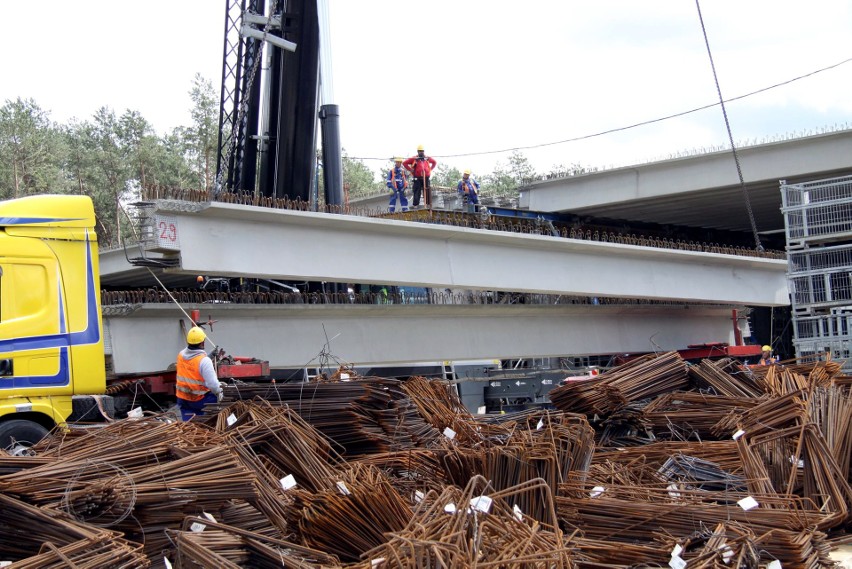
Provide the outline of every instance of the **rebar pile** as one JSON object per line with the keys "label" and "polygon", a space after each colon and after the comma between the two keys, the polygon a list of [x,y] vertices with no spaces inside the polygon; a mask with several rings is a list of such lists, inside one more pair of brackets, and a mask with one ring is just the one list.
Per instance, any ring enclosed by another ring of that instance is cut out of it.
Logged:
{"label": "rebar pile", "polygon": [[699,386],[711,388],[717,395],[735,398],[760,398],[766,391],[762,383],[750,373],[731,359],[723,359],[717,361],[705,360],[689,368],[689,374]]}
{"label": "rebar pile", "polygon": [[33,506],[0,493],[0,559],[15,561],[12,567],[19,569],[65,568],[96,569],[107,567],[145,568],[151,565],[149,559],[143,554],[141,545],[122,538],[120,533],[77,522],[61,512],[52,509]]}
{"label": "rebar pile", "polygon": [[622,568],[687,563],[687,567],[764,569],[775,558],[785,567],[829,568],[829,545],[852,521],[850,470],[852,447],[852,388],[837,379],[838,367],[815,362],[789,368],[748,370],[731,361],[703,362],[689,370],[676,354],[643,357],[593,380],[553,390],[559,411],[534,410],[479,419],[466,412],[450,384],[417,378],[407,382],[370,378],[302,384],[238,384],[227,387],[227,398],[187,424],[161,416],[119,421],[97,428],[62,430],[35,446],[36,457],[0,456],[0,560],[15,560],[13,567],[163,567],[165,557],[178,569],[205,567],[351,567],[355,568],[508,567]]}
{"label": "rebar pile", "polygon": [[390,484],[383,473],[373,467],[355,465],[350,470],[340,473],[332,488],[312,494],[303,493],[297,500],[298,516],[298,533],[305,545],[335,555],[344,561],[356,561],[367,551],[386,542],[385,534],[402,530],[412,517],[413,513],[410,505]]}
{"label": "rebar pile", "polygon": [[517,505],[518,496],[528,493],[538,493],[550,497],[549,490],[543,481],[537,480],[501,491],[492,491],[487,480],[478,476],[471,478],[463,490],[451,485],[439,494],[430,493],[422,498],[410,522],[403,530],[393,533],[386,543],[368,552],[364,563],[358,566],[364,568],[377,567],[423,569],[438,567],[450,567],[462,569],[477,567],[498,567],[505,568],[540,567],[568,568],[573,567],[570,538],[566,539],[559,528],[552,500],[548,501],[549,519],[546,523],[531,520]]}
{"label": "rebar pile", "polygon": [[[185,520],[181,531],[170,532],[175,543],[177,555],[173,566],[184,568],[192,567],[237,569],[241,567],[249,567],[253,569],[277,569],[281,568],[302,569],[308,567],[340,567],[340,561],[334,556],[284,540],[275,538],[234,525],[212,522],[206,518],[190,518]],[[203,530],[197,532],[198,526],[204,526]],[[190,529],[197,523],[196,530]]]}
{"label": "rebar pile", "polygon": [[572,382],[550,391],[551,403],[561,411],[589,414],[608,414],[624,408],[628,403],[645,399],[649,399],[668,392],[686,388],[688,384],[687,365],[676,351],[662,354],[642,356],[622,366],[613,369],[592,380]]}
{"label": "rebar pile", "polygon": [[225,398],[221,403],[208,406],[208,412],[216,413],[234,401],[261,398],[274,405],[286,405],[336,444],[341,454],[348,459],[371,454],[429,446],[442,439],[443,435],[423,419],[417,408],[401,387],[399,381],[379,378],[368,378],[344,382],[320,382],[308,384],[256,384],[242,383],[225,386]]}
{"label": "rebar pile", "polygon": [[448,383],[436,380],[431,380],[421,377],[412,377],[402,385],[403,391],[410,397],[417,407],[422,417],[440,432],[444,432],[448,428],[455,433],[453,437],[464,443],[475,444],[482,441],[483,437],[481,432],[474,422],[470,413],[452,393]]}
{"label": "rebar pile", "polygon": [[[703,441],[715,439],[717,435],[714,429],[721,417],[739,413],[751,409],[760,403],[760,399],[742,396],[724,396],[698,392],[673,392],[659,397],[643,408],[641,417],[658,439]],[[726,431],[722,437],[729,437],[733,431]]]}

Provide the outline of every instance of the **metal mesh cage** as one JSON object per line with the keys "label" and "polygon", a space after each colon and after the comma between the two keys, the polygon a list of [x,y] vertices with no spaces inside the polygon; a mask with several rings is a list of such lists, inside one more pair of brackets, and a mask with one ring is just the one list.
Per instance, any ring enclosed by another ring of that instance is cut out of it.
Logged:
{"label": "metal mesh cage", "polygon": [[852,259],[852,176],[797,184],[782,183],[781,189],[788,257],[788,279],[793,308],[794,344],[798,357],[824,353],[835,359],[844,360],[847,372],[852,370]]}
{"label": "metal mesh cage", "polygon": [[848,238],[852,231],[852,176],[799,184],[782,184],[782,209],[785,219],[785,227],[788,247],[792,247],[810,242],[824,242],[839,238]]}

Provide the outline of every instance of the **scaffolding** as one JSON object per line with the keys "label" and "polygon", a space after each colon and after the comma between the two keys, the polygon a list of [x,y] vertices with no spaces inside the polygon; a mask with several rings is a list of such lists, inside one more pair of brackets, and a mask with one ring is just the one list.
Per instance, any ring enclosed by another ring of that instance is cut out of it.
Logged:
{"label": "scaffolding", "polygon": [[830,355],[832,359],[843,360],[848,371],[852,371],[852,256],[852,176],[843,177],[798,184],[781,183],[782,209],[784,216],[788,258],[788,278],[791,297],[794,332],[794,346],[799,357],[820,354]]}

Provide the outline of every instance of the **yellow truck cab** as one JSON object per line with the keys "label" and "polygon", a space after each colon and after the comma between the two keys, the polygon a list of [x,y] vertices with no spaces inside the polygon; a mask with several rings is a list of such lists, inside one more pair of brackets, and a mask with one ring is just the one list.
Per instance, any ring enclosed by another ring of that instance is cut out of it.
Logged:
{"label": "yellow truck cab", "polygon": [[98,258],[94,208],[89,197],[44,195],[0,202],[0,449],[36,443],[49,429],[62,424],[72,415],[76,399],[93,399],[85,395],[104,394],[106,385],[99,291]]}

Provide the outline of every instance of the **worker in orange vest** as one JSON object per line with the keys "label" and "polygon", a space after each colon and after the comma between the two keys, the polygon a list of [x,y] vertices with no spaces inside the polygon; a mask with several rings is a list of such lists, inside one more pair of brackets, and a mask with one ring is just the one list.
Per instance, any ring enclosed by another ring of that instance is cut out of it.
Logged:
{"label": "worker in orange vest", "polygon": [[778,358],[771,355],[772,349],[770,345],[763,345],[762,348],[762,352],[761,357],[757,365],[764,366],[770,365],[774,364],[778,362]]}
{"label": "worker in orange vest", "polygon": [[394,159],[395,164],[390,170],[387,177],[387,186],[390,190],[391,194],[388,211],[392,213],[395,211],[397,199],[398,197],[403,212],[408,211],[408,201],[405,195],[405,191],[408,186],[406,171],[402,166],[403,158],[398,157]]}
{"label": "worker in orange vest", "polygon": [[177,403],[180,410],[182,420],[187,421],[196,415],[203,415],[203,409],[204,405],[221,401],[223,394],[222,385],[219,381],[212,361],[205,352],[204,345],[206,334],[202,328],[195,326],[189,330],[186,337],[187,347],[179,352],[176,363],[176,389]]}
{"label": "worker in orange vest", "polygon": [[478,193],[480,185],[471,175],[471,170],[465,170],[462,179],[458,182],[457,191],[462,198],[464,210],[472,213],[478,210]]}

